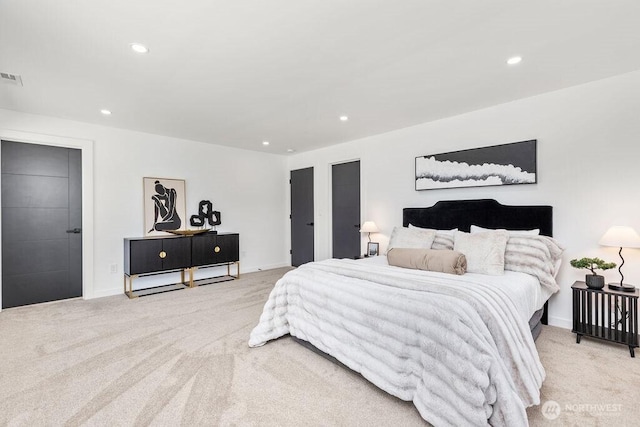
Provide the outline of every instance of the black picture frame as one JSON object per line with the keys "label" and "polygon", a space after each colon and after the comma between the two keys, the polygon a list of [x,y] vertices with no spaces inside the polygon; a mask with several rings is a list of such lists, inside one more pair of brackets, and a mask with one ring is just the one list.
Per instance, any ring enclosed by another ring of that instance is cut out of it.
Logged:
{"label": "black picture frame", "polygon": [[520,184],[537,184],[537,140],[530,140],[491,146],[416,157],[415,162],[415,191],[485,186],[496,186]]}
{"label": "black picture frame", "polygon": [[367,247],[367,257],[376,256],[379,254],[379,243],[377,242],[368,242]]}

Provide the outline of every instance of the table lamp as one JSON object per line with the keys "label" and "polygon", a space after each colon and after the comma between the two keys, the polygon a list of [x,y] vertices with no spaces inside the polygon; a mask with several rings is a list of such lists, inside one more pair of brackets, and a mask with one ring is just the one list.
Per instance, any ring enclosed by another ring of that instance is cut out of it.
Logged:
{"label": "table lamp", "polygon": [[365,221],[360,230],[358,230],[362,233],[368,233],[368,238],[370,243],[371,241],[370,235],[373,231],[373,233],[380,231],[376,225],[373,221]]}
{"label": "table lamp", "polygon": [[632,292],[635,291],[635,286],[628,284],[623,284],[624,276],[622,273],[622,267],[625,261],[622,255],[622,251],[623,247],[630,248],[640,248],[640,236],[633,228],[626,226],[612,226],[607,231],[600,239],[599,244],[603,246],[619,247],[619,255],[622,261],[618,269],[621,276],[620,283],[609,283],[608,285],[610,289]]}

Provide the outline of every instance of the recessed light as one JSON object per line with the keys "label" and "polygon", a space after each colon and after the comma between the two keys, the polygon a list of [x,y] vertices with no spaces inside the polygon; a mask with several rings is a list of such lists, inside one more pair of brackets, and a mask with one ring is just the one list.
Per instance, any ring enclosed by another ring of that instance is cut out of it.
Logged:
{"label": "recessed light", "polygon": [[137,53],[144,54],[148,53],[150,51],[149,50],[145,45],[138,43],[131,43],[130,46],[133,51]]}
{"label": "recessed light", "polygon": [[342,116],[340,116],[339,119],[344,122],[344,121],[348,121],[349,117],[348,119],[348,116],[344,115]]}
{"label": "recessed light", "polygon": [[518,56],[513,56],[515,57],[512,57],[507,60],[507,64],[512,65],[514,65],[519,63],[522,61],[522,57]]}
{"label": "recessed light", "polygon": [[288,148],[286,151],[289,153],[293,153],[295,150],[291,148]]}
{"label": "recessed light", "polygon": [[100,112],[104,115],[108,116],[112,114],[113,113],[109,110],[105,109],[101,109]]}
{"label": "recessed light", "polygon": [[267,146],[270,144],[269,141],[264,141],[263,140],[262,145]]}

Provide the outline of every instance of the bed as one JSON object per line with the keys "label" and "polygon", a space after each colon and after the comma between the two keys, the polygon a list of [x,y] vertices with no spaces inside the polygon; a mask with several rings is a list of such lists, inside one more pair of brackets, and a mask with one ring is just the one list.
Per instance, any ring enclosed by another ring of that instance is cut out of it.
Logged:
{"label": "bed", "polygon": [[[523,230],[540,229],[540,235],[553,237],[553,208],[549,206],[515,206],[503,205],[492,199],[482,199],[478,200],[441,201],[429,208],[403,208],[403,226],[407,228],[410,224],[418,227],[438,229],[448,229],[457,228],[462,231],[469,231],[472,225],[493,229]],[[534,340],[538,337],[542,325],[548,324],[548,299],[551,295],[546,295],[543,305],[535,311],[530,319],[530,327]]]}
{"label": "bed", "polygon": [[[288,273],[276,284],[250,337],[249,346],[257,347],[286,334],[358,372],[378,387],[403,400],[412,401],[424,419],[434,425],[491,425],[498,426],[527,425],[526,407],[540,403],[540,388],[545,376],[534,342],[534,337],[546,317],[544,308],[548,295],[513,297],[512,287],[531,289],[542,286],[542,281],[522,272],[510,271],[499,277],[468,273],[461,276],[389,266],[383,256],[365,260],[328,260],[306,264]],[[428,208],[407,208],[403,210],[403,226],[449,230],[469,231],[472,225],[493,229],[524,230],[539,229],[542,236],[552,235],[552,208],[548,206],[504,206],[493,200],[441,201]],[[547,239],[543,237],[525,237],[530,240]]]}

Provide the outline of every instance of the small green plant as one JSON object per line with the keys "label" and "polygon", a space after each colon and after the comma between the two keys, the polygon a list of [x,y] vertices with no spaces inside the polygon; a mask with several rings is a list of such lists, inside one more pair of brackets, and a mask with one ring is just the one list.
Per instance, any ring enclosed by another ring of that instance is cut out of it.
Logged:
{"label": "small green plant", "polygon": [[587,269],[591,271],[593,275],[597,275],[596,270],[606,270],[611,269],[616,267],[616,263],[610,262],[608,263],[603,260],[599,258],[586,258],[574,259],[570,261],[571,266],[578,269]]}

